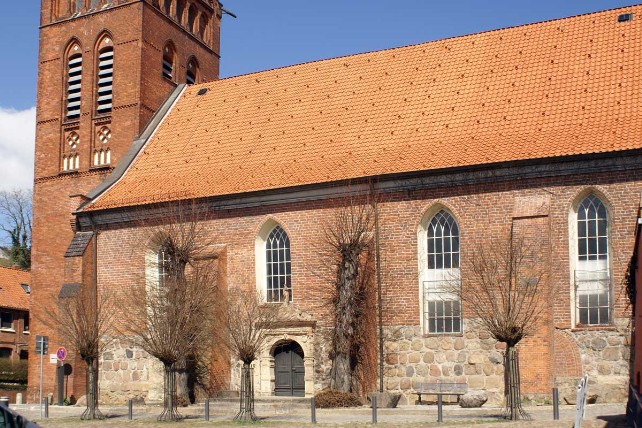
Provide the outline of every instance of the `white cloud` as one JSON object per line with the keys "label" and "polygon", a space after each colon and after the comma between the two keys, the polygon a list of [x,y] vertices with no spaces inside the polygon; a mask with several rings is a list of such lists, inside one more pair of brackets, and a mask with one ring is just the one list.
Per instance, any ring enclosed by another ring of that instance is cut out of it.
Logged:
{"label": "white cloud", "polygon": [[35,133],[36,117],[36,111],[35,107],[25,110],[8,109],[0,107],[0,190],[10,190],[18,188],[31,189],[33,185]]}

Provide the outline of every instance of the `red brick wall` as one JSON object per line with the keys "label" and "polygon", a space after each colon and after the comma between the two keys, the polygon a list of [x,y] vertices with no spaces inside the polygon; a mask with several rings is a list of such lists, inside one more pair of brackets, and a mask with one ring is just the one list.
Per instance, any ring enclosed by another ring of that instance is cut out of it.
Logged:
{"label": "red brick wall", "polygon": [[[546,281],[550,289],[549,310],[542,316],[538,333],[523,343],[521,357],[525,392],[549,392],[555,377],[577,373],[576,360],[558,369],[554,363],[563,351],[572,356],[579,353],[571,341],[557,341],[558,351],[554,353],[555,328],[570,329],[571,291],[569,260],[569,214],[576,197],[589,189],[597,189],[610,209],[610,241],[615,302],[615,317],[622,318],[629,316],[626,298],[621,289],[622,281],[634,244],[633,235],[639,204],[639,192],[642,187],[640,171],[623,173],[610,173],[512,181],[483,186],[460,186],[386,195],[380,204],[382,275],[384,290],[384,322],[386,326],[416,326],[420,323],[417,241],[417,228],[425,212],[435,204],[441,204],[452,211],[460,226],[462,259],[476,242],[507,232],[512,225],[531,236],[539,235],[542,254],[550,272]],[[231,287],[255,287],[255,239],[260,228],[269,218],[277,221],[287,232],[291,241],[293,301],[300,309],[314,316],[320,326],[330,326],[332,322],[328,305],[329,283],[324,276],[331,278],[332,274],[321,258],[324,224],[332,217],[327,202],[318,201],[239,210],[216,211],[207,226],[215,242],[226,249],[227,284]],[[99,239],[99,286],[127,290],[130,285],[141,281],[144,270],[144,253],[148,237],[145,230],[134,226],[110,229],[102,232]],[[517,203],[541,199],[548,200],[548,209],[531,217],[514,219]],[[466,288],[466,270],[462,267],[462,282]]]}

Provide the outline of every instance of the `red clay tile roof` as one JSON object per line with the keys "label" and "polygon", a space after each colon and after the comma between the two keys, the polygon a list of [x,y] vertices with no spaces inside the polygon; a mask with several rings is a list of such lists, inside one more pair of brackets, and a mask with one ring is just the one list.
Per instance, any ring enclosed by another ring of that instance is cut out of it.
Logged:
{"label": "red clay tile roof", "polygon": [[[121,180],[89,206],[90,210],[161,201],[232,194],[377,175],[642,148],[642,119],[639,108],[642,73],[642,5],[375,52],[314,62],[235,77],[189,87]],[[618,23],[618,14],[635,13],[631,22]],[[204,96],[196,95],[203,88],[210,89]]]}
{"label": "red clay tile roof", "polygon": [[30,284],[30,273],[21,269],[13,268],[0,267],[0,308],[8,308],[29,311],[30,305],[30,298],[20,284]]}

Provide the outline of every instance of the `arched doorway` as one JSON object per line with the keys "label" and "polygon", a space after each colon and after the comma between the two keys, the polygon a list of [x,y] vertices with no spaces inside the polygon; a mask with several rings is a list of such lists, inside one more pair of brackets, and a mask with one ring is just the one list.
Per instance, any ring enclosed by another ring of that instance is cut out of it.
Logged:
{"label": "arched doorway", "polygon": [[300,345],[294,341],[289,341],[277,345],[274,350],[275,392],[275,396],[305,396],[305,378],[304,355],[303,351]]}

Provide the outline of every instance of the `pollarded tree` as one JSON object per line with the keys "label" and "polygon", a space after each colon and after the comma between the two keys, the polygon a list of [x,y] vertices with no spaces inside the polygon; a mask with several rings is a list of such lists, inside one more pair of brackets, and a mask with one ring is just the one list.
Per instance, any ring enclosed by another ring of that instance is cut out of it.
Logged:
{"label": "pollarded tree", "polygon": [[492,239],[488,242],[481,242],[470,251],[468,258],[464,260],[464,269],[462,273],[464,287],[460,287],[459,278],[453,279],[450,291],[460,298],[464,306],[463,310],[471,317],[479,319],[493,338],[506,344],[506,352],[504,361],[505,373],[506,417],[512,420],[528,417],[521,405],[519,363],[516,347],[521,340],[530,335],[534,334],[538,327],[539,318],[543,311],[547,291],[542,250],[538,247],[536,239],[514,236],[512,231],[504,239]]}
{"label": "pollarded tree", "polygon": [[[185,372],[190,362],[211,351],[215,314],[214,309],[220,300],[217,285],[216,255],[212,251],[212,238],[205,228],[206,216],[200,212],[195,203],[178,203],[160,208],[161,218],[157,224],[150,220],[140,224],[151,235],[150,248],[154,248],[154,255],[147,260],[146,271],[156,273],[151,281],[147,276],[145,291],[129,293],[121,299],[122,312],[127,319],[123,324],[123,334],[132,338],[136,344],[164,365],[164,408],[158,420],[176,420],[182,418],[177,409],[179,403],[177,389],[185,390],[187,379]],[[176,377],[179,372],[181,386]]]}
{"label": "pollarded tree", "polygon": [[334,315],[334,328],[331,341],[331,356],[332,361],[331,380],[331,388],[343,392],[353,392],[353,381],[355,369],[358,363],[359,349],[363,344],[364,312],[366,308],[367,287],[372,281],[374,269],[372,265],[374,246],[374,210],[368,199],[364,197],[362,201],[357,198],[347,198],[341,201],[333,217],[324,227],[325,237],[325,250],[322,256],[328,260],[334,273],[331,305]]}
{"label": "pollarded tree", "polygon": [[280,303],[265,303],[264,297],[253,289],[245,289],[233,288],[228,291],[226,299],[222,299],[219,303],[221,310],[217,312],[216,334],[218,338],[218,343],[226,347],[232,356],[242,362],[240,408],[234,419],[240,421],[253,421],[257,419],[254,410],[254,389],[252,372],[250,366],[258,357],[266,344],[268,338],[267,334],[289,319],[288,313],[283,309],[288,302]]}
{"label": "pollarded tree", "polygon": [[86,409],[80,418],[85,420],[104,419],[104,415],[100,411],[98,407],[99,393],[98,387],[99,371],[98,363],[101,355],[111,342],[114,335],[114,319],[116,305],[112,295],[107,291],[97,292],[95,286],[88,284],[66,284],[58,296],[52,296],[47,302],[54,302],[53,307],[48,305],[38,312],[44,315],[38,319],[58,334],[63,341],[76,351],[87,367],[87,374]]}

